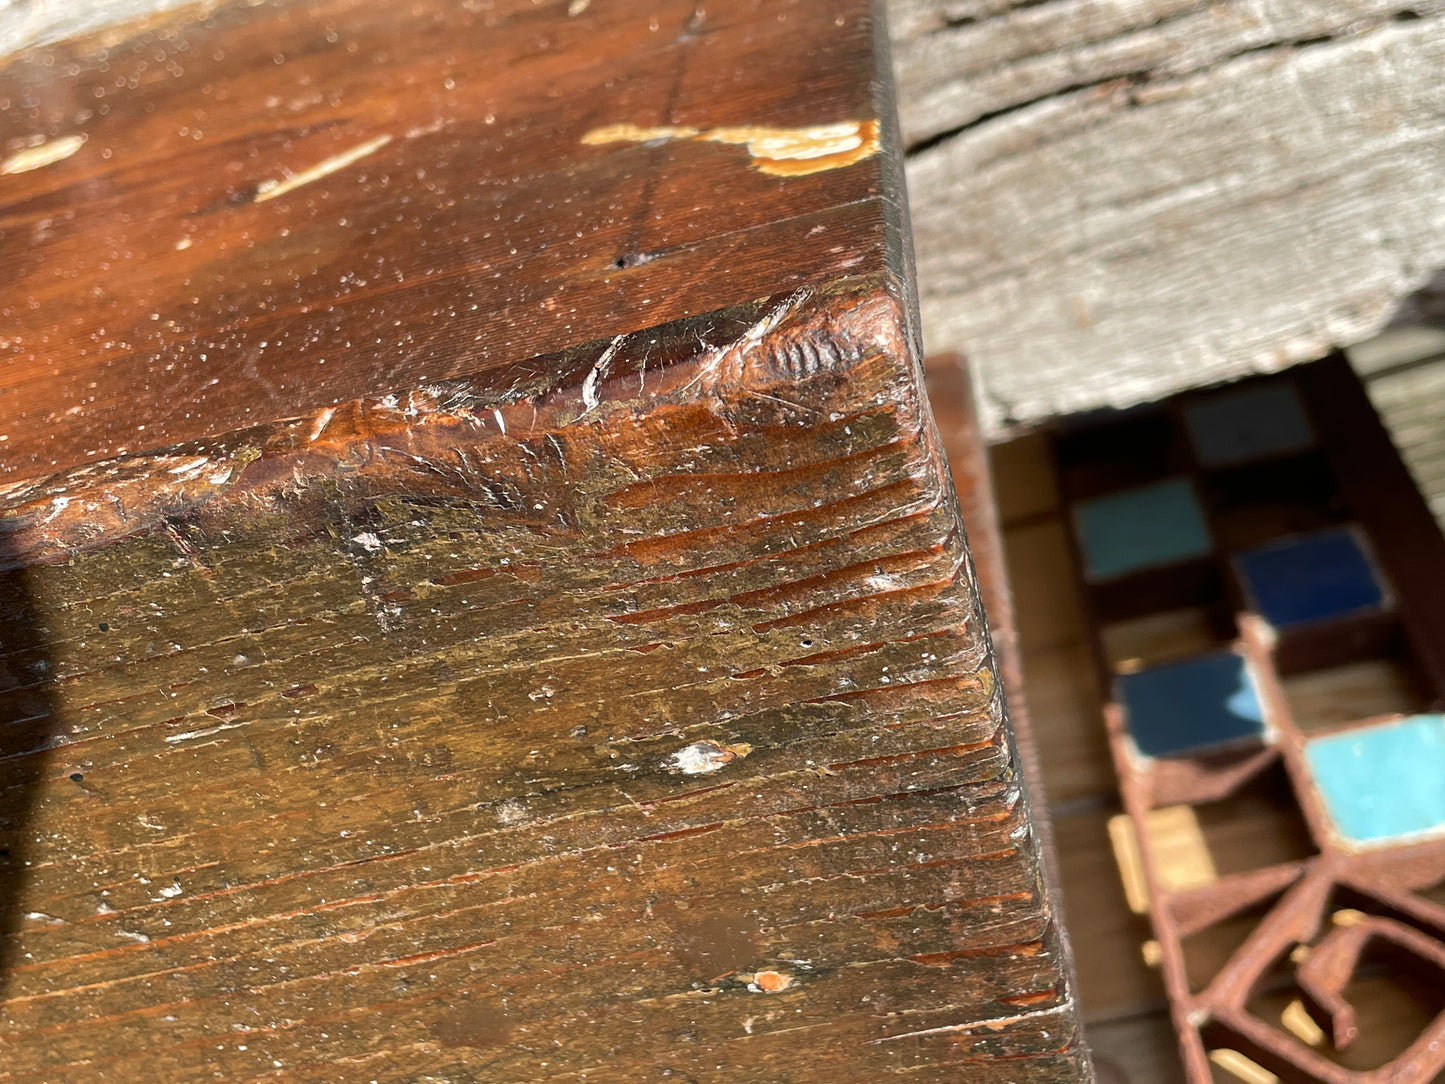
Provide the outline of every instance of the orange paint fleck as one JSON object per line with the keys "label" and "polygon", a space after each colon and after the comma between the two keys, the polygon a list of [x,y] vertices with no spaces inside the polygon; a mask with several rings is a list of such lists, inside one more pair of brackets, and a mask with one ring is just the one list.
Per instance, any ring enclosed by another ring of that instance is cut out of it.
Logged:
{"label": "orange paint fleck", "polygon": [[752,984],[762,991],[768,993],[779,992],[788,988],[792,985],[793,979],[789,974],[768,970],[755,973]]}

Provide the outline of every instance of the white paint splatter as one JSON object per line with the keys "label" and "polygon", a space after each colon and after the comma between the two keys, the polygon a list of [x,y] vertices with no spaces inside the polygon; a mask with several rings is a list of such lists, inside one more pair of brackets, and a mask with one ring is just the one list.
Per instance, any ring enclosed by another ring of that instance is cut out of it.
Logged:
{"label": "white paint splatter", "polygon": [[719,771],[733,761],[745,757],[752,751],[752,747],[745,743],[726,745],[707,740],[695,742],[673,753],[662,762],[662,767],[673,774],[698,775]]}
{"label": "white paint splatter", "polygon": [[86,141],[85,135],[71,135],[22,149],[6,158],[0,164],[0,175],[16,175],[45,167],[67,159],[76,153]]}
{"label": "white paint splatter", "polygon": [[528,819],[525,804],[517,799],[509,799],[498,805],[497,816],[500,823],[505,826],[509,826],[523,822]]}
{"label": "white paint splatter", "polygon": [[341,170],[378,150],[390,142],[392,137],[387,133],[331,157],[312,167],[279,180],[266,180],[258,186],[255,198],[255,203],[262,203],[282,196],[300,187],[314,182]]}

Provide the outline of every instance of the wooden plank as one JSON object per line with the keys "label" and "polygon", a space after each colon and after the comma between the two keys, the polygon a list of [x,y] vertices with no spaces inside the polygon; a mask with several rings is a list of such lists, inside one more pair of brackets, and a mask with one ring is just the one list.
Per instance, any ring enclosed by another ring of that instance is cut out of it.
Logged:
{"label": "wooden plank", "polygon": [[[1438,523],[1445,529],[1445,412],[1440,409],[1441,396],[1445,394],[1445,358],[1427,357],[1396,369],[1372,374],[1356,363],[1356,351],[1351,353],[1351,361],[1362,374],[1369,397]],[[1438,341],[1433,336],[1428,345],[1438,347]]]}
{"label": "wooden plank", "polygon": [[[71,506],[42,524],[56,497],[40,489],[12,511],[14,553],[63,559],[26,573],[26,588],[54,634],[48,709],[64,745],[36,773],[22,849],[33,870],[16,905],[23,915],[7,992],[7,1070],[16,1081],[158,1066],[183,1079],[215,1063],[238,1079],[279,1062],[325,1077],[352,1063],[379,1079],[483,1069],[494,1079],[531,1079],[605,1063],[623,1076],[646,1066],[754,1065],[775,1079],[814,1079],[820,1063],[891,1071],[964,1057],[1033,1056],[1037,1080],[1072,1079],[1079,1060],[1062,1025],[1059,971],[1019,794],[996,721],[968,583],[958,576],[963,547],[920,423],[897,343],[865,349],[843,382],[827,367],[802,384],[749,365],[737,408],[697,400],[707,359],[658,371],[649,425],[638,427],[630,377],[603,384],[604,404],[585,420],[579,388],[510,415],[508,439],[482,409],[409,420],[369,403],[353,428],[303,444],[314,425],[279,427],[251,467],[280,460],[314,484],[258,470],[203,500],[161,459],[155,518],[86,560],[85,526],[116,488],[70,488]],[[708,529],[677,520],[678,503],[702,488],[754,496]],[[844,338],[897,326],[885,302],[858,300]],[[820,430],[777,401],[788,387],[839,421]],[[816,341],[833,309],[796,313],[788,341]],[[858,509],[844,521],[812,496],[827,491]],[[320,469],[317,456],[361,465],[347,474]],[[215,450],[193,454],[214,475],[227,460]],[[878,640],[878,630],[906,622],[910,636]]]}
{"label": "wooden plank", "polygon": [[[516,400],[547,385],[528,358],[827,279],[879,239],[889,217],[884,167],[874,154],[850,165],[817,152],[830,140],[875,149],[880,114],[869,80],[875,26],[862,5],[842,13],[784,3],[771,18],[740,7],[698,16],[691,2],[638,11],[603,3],[567,18],[566,3],[477,5],[429,0],[399,36],[392,11],[333,0],[268,9],[233,1],[203,19],[102,46],[89,38],[18,56],[0,74],[0,101],[34,103],[0,116],[0,146],[15,152],[36,138],[80,141],[67,158],[7,179],[0,209],[7,233],[29,243],[4,248],[5,394],[0,398],[1,472],[13,476],[167,444],[465,374],[490,392]],[[596,138],[612,125],[683,128],[736,140],[755,118],[804,133],[782,162],[818,169],[786,180],[764,171],[767,151],[701,138]]]}
{"label": "wooden plank", "polygon": [[1316,4],[1294,0],[1131,0],[1101,4],[1086,0],[894,0],[891,12],[919,254],[923,317],[931,350],[965,354],[977,383],[984,429],[991,436],[1059,414],[1153,399],[1193,386],[1312,360],[1376,333],[1445,262],[1445,197],[1435,182],[1445,165],[1437,130],[1445,116],[1445,89],[1436,75],[1445,61],[1445,5],[1369,0]]}
{"label": "wooden plank", "polygon": [[[1,1080],[535,1080],[753,1077],[782,1082],[880,1077],[1046,1084],[1092,1079],[952,488],[922,387],[886,79],[878,78],[878,26],[866,5],[660,6],[297,2],[259,8],[237,2],[97,52],[85,42],[16,60],[3,75],[39,104],[4,121],[26,137],[3,212],[39,243],[5,253],[16,289],[0,504],[0,848]],[[77,121],[73,103],[94,99],[112,110]]]}

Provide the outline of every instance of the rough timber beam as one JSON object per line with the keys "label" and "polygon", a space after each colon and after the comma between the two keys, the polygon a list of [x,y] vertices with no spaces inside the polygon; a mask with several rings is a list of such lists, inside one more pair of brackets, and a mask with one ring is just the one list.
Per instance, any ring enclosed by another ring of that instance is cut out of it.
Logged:
{"label": "rough timber beam", "polygon": [[1062,413],[1133,404],[1194,386],[1317,359],[1375,334],[1445,265],[1445,144],[1437,136],[1445,119],[1445,3],[1389,0],[1105,0],[895,0],[890,6],[919,257],[923,322],[930,352],[959,351],[968,356],[985,428],[992,435]]}
{"label": "rough timber beam", "polygon": [[0,395],[0,862],[0,1080],[720,1080],[967,1079],[975,1084],[1088,1080],[1077,1018],[950,484],[920,382],[899,164],[878,23],[865,3],[316,2],[212,5],[17,56],[0,72],[5,390]]}

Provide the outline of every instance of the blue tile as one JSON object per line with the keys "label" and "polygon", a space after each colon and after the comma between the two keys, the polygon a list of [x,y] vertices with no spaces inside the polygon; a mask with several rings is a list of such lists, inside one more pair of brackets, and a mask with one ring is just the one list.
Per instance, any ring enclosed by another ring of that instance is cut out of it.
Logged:
{"label": "blue tile", "polygon": [[1200,463],[1212,467],[1232,465],[1303,450],[1315,442],[1303,408],[1293,388],[1288,384],[1276,383],[1262,386],[1227,391],[1194,403],[1185,409],[1186,422]]}
{"label": "blue tile", "polygon": [[1088,579],[1106,580],[1207,555],[1212,547],[1204,517],[1193,487],[1187,479],[1176,478],[1078,503],[1073,510]]}
{"label": "blue tile", "polygon": [[1315,786],[1339,835],[1355,843],[1402,842],[1413,836],[1445,829],[1445,716],[1430,713],[1310,740],[1305,749]]}
{"label": "blue tile", "polygon": [[1141,753],[1155,757],[1178,756],[1263,737],[1265,727],[1262,707],[1243,658],[1232,652],[1221,652],[1145,669],[1116,678],[1116,695],[1125,708],[1128,728]]}
{"label": "blue tile", "polygon": [[1358,535],[1352,529],[1342,528],[1281,540],[1238,555],[1234,562],[1253,607],[1273,626],[1281,629],[1380,609],[1385,600],[1384,592]]}

